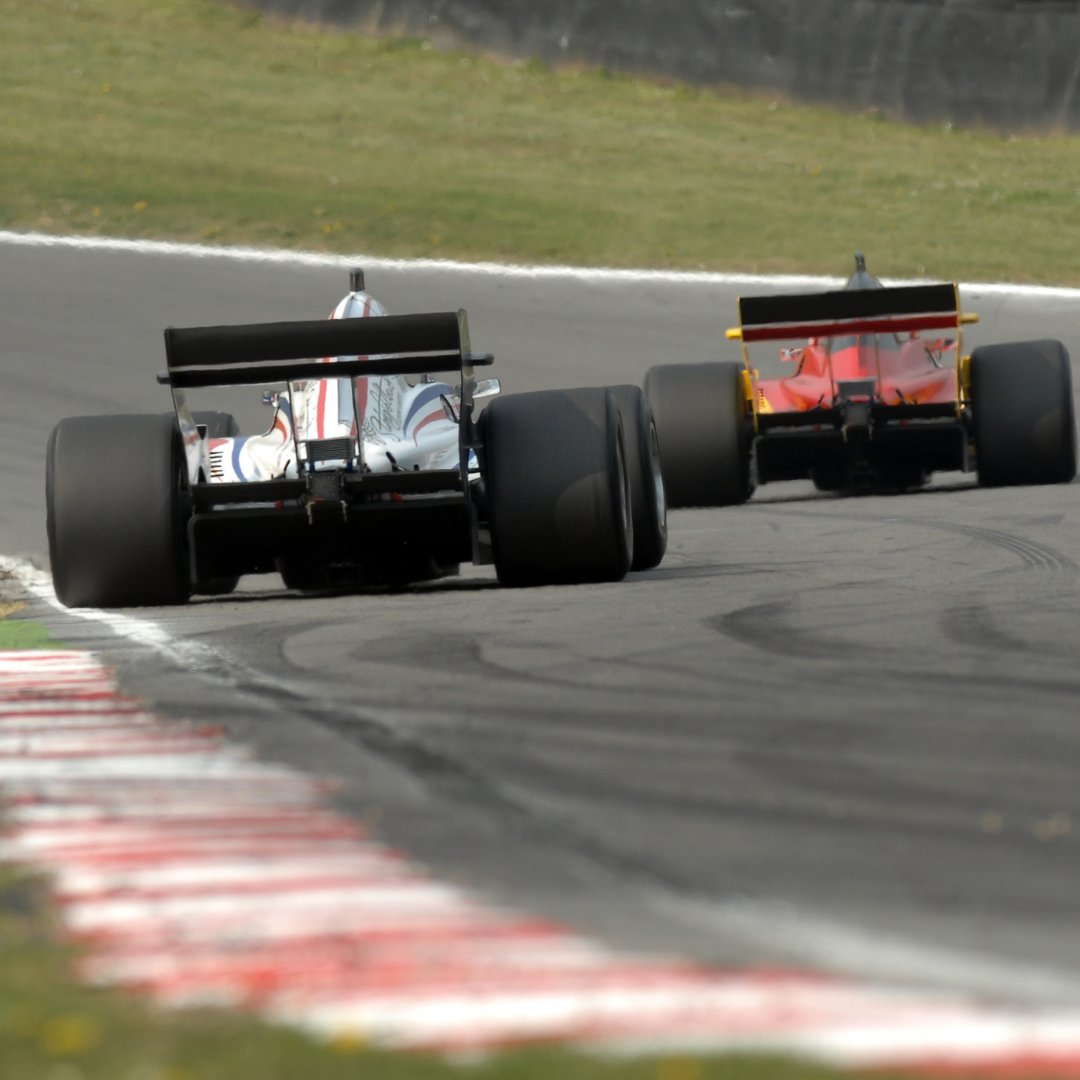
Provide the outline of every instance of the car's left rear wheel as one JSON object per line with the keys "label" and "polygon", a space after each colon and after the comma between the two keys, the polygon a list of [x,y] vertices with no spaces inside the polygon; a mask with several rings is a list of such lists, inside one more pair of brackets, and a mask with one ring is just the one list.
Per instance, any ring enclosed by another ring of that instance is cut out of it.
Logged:
{"label": "car's left rear wheel", "polygon": [[175,604],[187,602],[191,587],[186,531],[190,510],[185,459],[175,418],[170,415],[123,415],[67,418],[52,431],[47,448],[46,477],[47,530],[54,587],[60,601],[70,607],[114,607]]}
{"label": "car's left rear wheel", "polygon": [[737,362],[723,361],[713,363],[660,365],[646,372],[645,389],[657,427],[664,483],[670,507],[724,506],[746,502],[754,488],[751,472],[752,421],[746,407],[742,383],[744,367]]}

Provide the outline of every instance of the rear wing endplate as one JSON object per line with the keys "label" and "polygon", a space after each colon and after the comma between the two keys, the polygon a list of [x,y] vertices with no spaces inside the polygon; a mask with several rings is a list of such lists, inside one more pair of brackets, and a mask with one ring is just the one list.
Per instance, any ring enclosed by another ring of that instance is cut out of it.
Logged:
{"label": "rear wing endplate", "polygon": [[741,326],[727,331],[728,338],[746,343],[797,338],[830,337],[863,333],[899,333],[926,330],[956,329],[961,323],[977,322],[977,316],[961,314],[957,286],[950,283],[786,295],[739,298]]}
{"label": "rear wing endplate", "polygon": [[[167,371],[158,376],[158,381],[178,389],[367,375],[420,374],[491,364],[490,354],[471,354],[466,311],[361,318],[165,329]],[[334,360],[331,371],[326,359]]]}

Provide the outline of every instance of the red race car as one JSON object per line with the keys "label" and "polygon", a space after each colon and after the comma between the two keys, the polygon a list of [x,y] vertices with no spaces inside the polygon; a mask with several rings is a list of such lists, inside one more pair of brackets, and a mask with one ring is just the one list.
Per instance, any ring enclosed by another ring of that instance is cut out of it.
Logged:
{"label": "red race car", "polygon": [[[1075,426],[1069,357],[1061,341],[1045,340],[982,346],[968,356],[962,350],[962,327],[978,318],[961,312],[957,287],[954,283],[885,287],[867,271],[864,256],[857,252],[855,270],[844,289],[822,293],[740,298],[740,325],[726,335],[742,343],[743,361],[666,365],[650,369],[644,382],[657,427],[669,506],[735,505],[748,499],[756,483],[809,478],[819,490],[852,492],[902,490],[923,485],[934,471],[973,470],[984,485],[1061,483],[1070,481],[1076,473]],[[765,379],[751,362],[748,346],[762,342],[786,342],[778,358],[792,373]]]}

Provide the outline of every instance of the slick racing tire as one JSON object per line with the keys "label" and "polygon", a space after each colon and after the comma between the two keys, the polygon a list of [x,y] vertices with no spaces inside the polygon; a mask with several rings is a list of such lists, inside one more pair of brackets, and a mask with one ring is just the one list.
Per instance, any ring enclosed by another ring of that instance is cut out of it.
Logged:
{"label": "slick racing tire", "polygon": [[483,466],[495,567],[501,583],[516,586],[613,581],[623,579],[631,564],[633,541],[630,493],[621,422],[614,394],[603,388],[528,392],[493,400],[482,413]]}
{"label": "slick racing tire", "polygon": [[751,427],[744,405],[742,386],[743,366],[736,362],[725,361],[712,363],[667,365],[652,368],[646,373],[645,390],[655,419],[665,488],[669,507],[720,506],[746,502],[753,490],[750,472]]}
{"label": "slick racing tire", "polygon": [[[197,425],[205,426],[207,438],[228,438],[240,435],[240,429],[232,414],[218,411],[195,411],[191,414]],[[239,576],[231,576],[195,581],[192,585],[192,593],[216,596],[230,594],[237,588]]]}
{"label": "slick racing tire", "polygon": [[1066,483],[1076,475],[1076,431],[1069,356],[1061,341],[1045,340],[985,346],[973,351],[970,363],[971,396],[978,481],[988,486]]}
{"label": "slick racing tire", "polygon": [[631,384],[611,387],[622,420],[633,525],[633,555],[631,569],[637,571],[651,569],[660,563],[666,551],[668,535],[666,501],[655,422],[645,394],[640,387]]}
{"label": "slick racing tire", "polygon": [[119,415],[64,419],[52,431],[47,448],[46,479],[47,529],[51,567],[56,595],[67,607],[111,607],[178,604],[187,602],[191,590],[185,529],[190,512],[186,464],[174,415]]}

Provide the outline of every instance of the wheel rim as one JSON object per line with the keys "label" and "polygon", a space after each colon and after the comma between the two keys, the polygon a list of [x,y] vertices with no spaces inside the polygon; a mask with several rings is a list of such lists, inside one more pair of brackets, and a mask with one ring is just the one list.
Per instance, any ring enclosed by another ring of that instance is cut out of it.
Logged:
{"label": "wheel rim", "polygon": [[622,438],[617,438],[616,443],[617,497],[618,501],[617,514],[622,526],[624,535],[630,535],[632,527],[631,508],[631,501],[629,489],[629,475],[625,465],[625,461],[622,443]]}
{"label": "wheel rim", "polygon": [[666,495],[660,461],[659,443],[655,423],[649,422],[648,456],[649,470],[652,477],[654,492],[657,519],[662,527],[666,524],[666,514],[667,508]]}

